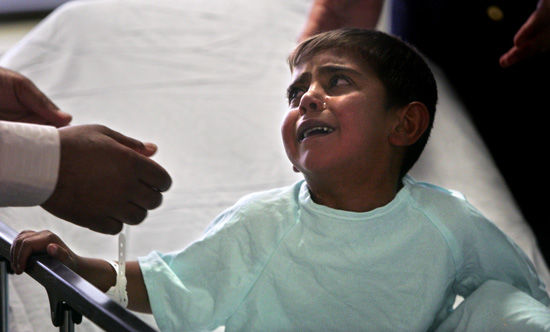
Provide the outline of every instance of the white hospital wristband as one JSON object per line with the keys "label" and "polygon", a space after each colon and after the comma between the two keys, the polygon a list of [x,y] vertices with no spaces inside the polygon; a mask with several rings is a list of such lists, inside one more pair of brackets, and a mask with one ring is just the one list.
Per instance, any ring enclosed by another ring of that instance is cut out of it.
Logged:
{"label": "white hospital wristband", "polygon": [[106,293],[111,299],[118,303],[125,308],[126,308],[128,304],[127,285],[127,280],[125,274],[120,273],[119,265],[116,261],[106,260],[114,269],[116,273],[116,281],[115,285],[110,288]]}

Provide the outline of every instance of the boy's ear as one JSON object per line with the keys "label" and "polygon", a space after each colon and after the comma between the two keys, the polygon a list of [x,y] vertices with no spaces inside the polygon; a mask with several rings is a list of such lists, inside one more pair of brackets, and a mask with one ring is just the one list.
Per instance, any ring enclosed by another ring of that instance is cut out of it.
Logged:
{"label": "boy's ear", "polygon": [[422,135],[428,127],[429,123],[429,113],[426,106],[420,102],[414,101],[396,111],[397,118],[391,133],[390,132],[389,140],[392,145],[402,147],[414,144]]}

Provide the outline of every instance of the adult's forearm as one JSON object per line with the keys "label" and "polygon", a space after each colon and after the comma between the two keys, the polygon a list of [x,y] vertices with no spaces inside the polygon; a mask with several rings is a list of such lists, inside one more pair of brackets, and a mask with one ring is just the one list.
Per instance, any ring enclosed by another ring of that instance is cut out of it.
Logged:
{"label": "adult's forearm", "polygon": [[298,39],[299,42],[317,33],[344,27],[354,27],[371,29],[376,27],[381,13],[384,1],[380,0],[316,0],[313,3],[303,30]]}

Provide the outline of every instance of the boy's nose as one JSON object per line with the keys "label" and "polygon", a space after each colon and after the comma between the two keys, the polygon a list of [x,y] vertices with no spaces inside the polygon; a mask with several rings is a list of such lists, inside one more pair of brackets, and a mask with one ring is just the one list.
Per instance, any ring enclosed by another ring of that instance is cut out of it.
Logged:
{"label": "boy's nose", "polygon": [[304,94],[300,102],[300,113],[305,114],[308,112],[312,112],[321,111],[323,110],[326,103],[324,103],[321,97],[311,92],[306,92],[308,93]]}

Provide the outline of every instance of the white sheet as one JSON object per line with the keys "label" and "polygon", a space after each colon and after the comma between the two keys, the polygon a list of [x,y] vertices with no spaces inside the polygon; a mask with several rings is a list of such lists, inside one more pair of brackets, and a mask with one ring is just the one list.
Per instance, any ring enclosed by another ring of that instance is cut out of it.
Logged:
{"label": "white sheet", "polygon": [[[130,230],[128,258],[133,259],[154,249],[168,251],[180,249],[199,236],[213,217],[246,193],[289,184],[300,177],[293,173],[284,153],[279,135],[279,125],[286,110],[284,93],[289,76],[285,60],[305,19],[310,1],[296,0],[260,1],[230,0],[94,0],[68,3],[53,13],[0,60],[0,65],[19,71],[28,76],[64,110],[74,115],[73,124],[101,123],[128,135],[159,144],[159,152],[154,158],[171,173],[174,182],[161,207],[151,213],[145,222]],[[438,82],[441,93],[433,136],[423,157],[412,173],[416,178],[461,191],[483,212],[516,241],[536,263],[539,271],[548,283],[548,270],[542,261],[531,232],[524,222],[480,140],[443,77],[438,72]],[[16,229],[53,229],[80,254],[115,259],[116,255],[116,237],[100,235],[56,219],[39,208],[0,208],[0,219]],[[19,331],[48,331],[49,316],[45,291],[28,278],[11,278],[14,302],[12,306],[17,315],[26,315],[16,323]],[[94,325],[85,320],[78,331],[95,331]],[[143,316],[151,325],[155,326],[151,317]]]}

